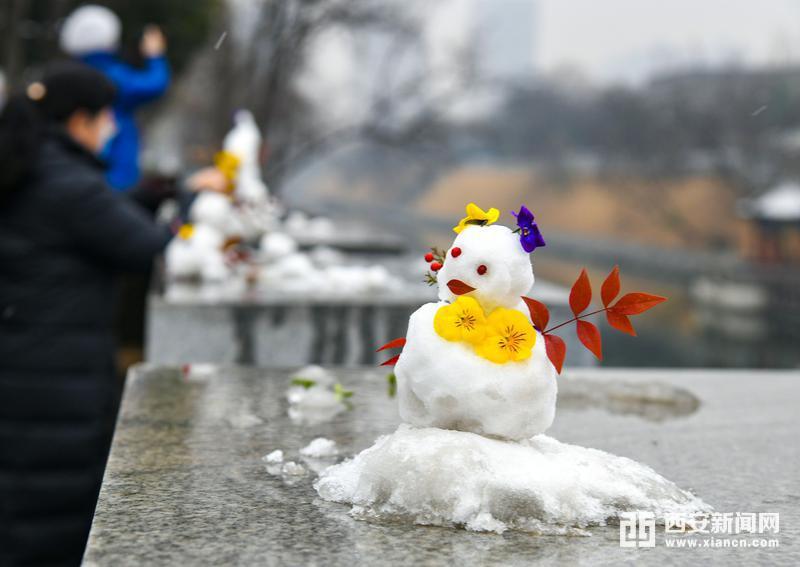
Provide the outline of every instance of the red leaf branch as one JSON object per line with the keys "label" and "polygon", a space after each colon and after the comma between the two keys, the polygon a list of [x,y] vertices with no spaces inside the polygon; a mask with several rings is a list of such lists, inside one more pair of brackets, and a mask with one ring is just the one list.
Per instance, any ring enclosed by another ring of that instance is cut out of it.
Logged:
{"label": "red leaf branch", "polygon": [[[404,347],[407,341],[405,337],[401,337],[392,340],[377,349],[376,352],[380,352],[384,350]],[[401,354],[397,354],[384,362],[379,365],[381,366],[394,366],[398,361]]]}
{"label": "red leaf branch", "polygon": [[558,374],[560,374],[562,369],[566,354],[566,344],[558,335],[544,334],[546,353],[551,362],[556,369]]}
{"label": "red leaf branch", "polygon": [[577,316],[588,307],[591,301],[592,294],[590,282],[585,268],[583,269],[575,283],[574,283],[570,292],[569,301],[570,306],[574,315]]}
{"label": "red leaf branch", "polygon": [[545,304],[531,298],[521,297],[529,309],[531,320],[535,327],[544,337],[547,356],[560,375],[566,354],[566,343],[552,332],[575,321],[577,335],[582,344],[602,361],[602,344],[601,333],[597,326],[583,319],[605,311],[609,325],[617,330],[636,337],[636,332],[628,316],[640,314],[665,301],[665,297],[639,292],[628,293],[611,305],[619,294],[621,286],[619,271],[619,267],[615,266],[601,285],[601,297],[604,308],[586,313],[582,313],[590,306],[592,295],[591,285],[587,273],[584,268],[571,288],[569,299],[570,308],[574,314],[573,318],[549,328],[549,311]]}

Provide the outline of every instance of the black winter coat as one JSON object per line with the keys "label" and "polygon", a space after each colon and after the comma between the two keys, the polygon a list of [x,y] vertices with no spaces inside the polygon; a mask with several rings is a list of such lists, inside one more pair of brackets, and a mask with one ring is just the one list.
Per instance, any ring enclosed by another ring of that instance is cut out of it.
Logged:
{"label": "black winter coat", "polygon": [[45,139],[29,179],[0,202],[0,565],[37,563],[77,565],[81,559],[103,473],[113,425],[115,389],[114,344],[112,335],[113,277],[116,271],[145,271],[170,238],[168,229],[155,225],[142,208],[106,187],[101,163],[64,134],[54,129]]}

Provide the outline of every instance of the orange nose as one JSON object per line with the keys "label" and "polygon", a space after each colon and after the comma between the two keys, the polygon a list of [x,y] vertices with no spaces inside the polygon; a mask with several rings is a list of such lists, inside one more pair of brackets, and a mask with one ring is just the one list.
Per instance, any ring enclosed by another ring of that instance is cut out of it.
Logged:
{"label": "orange nose", "polygon": [[458,279],[452,279],[447,282],[447,285],[451,292],[456,295],[462,295],[470,292],[475,290],[475,288]]}

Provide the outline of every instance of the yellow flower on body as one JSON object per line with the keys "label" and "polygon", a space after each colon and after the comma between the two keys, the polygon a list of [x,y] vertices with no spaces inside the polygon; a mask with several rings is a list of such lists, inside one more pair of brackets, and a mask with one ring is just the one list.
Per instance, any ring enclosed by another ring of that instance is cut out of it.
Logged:
{"label": "yellow flower on body", "polygon": [[515,361],[521,361],[530,357],[536,341],[536,333],[528,318],[521,312],[513,309],[497,308],[487,317],[487,331],[485,339],[475,346],[475,350],[478,355],[492,362],[500,364]]}
{"label": "yellow flower on body", "polygon": [[459,296],[452,304],[443,306],[438,309],[434,317],[434,328],[437,334],[448,341],[463,341],[473,344],[480,342],[487,335],[486,318],[480,305],[474,298]]}
{"label": "yellow flower on body", "polygon": [[194,230],[193,224],[183,224],[179,229],[177,234],[180,239],[187,240],[192,237]]}
{"label": "yellow flower on body", "polygon": [[463,231],[469,224],[484,225],[489,225],[494,223],[499,219],[500,211],[495,208],[491,208],[487,211],[484,211],[474,203],[469,203],[466,207],[466,212],[467,216],[460,220],[459,224],[453,228],[454,232],[459,233]]}

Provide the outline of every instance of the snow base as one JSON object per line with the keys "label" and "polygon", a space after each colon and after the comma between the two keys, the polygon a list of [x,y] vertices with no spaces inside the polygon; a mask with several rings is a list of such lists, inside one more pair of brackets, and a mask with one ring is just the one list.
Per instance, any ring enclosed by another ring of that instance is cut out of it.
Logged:
{"label": "snow base", "polygon": [[710,507],[698,498],[667,480],[645,465],[601,451],[565,444],[543,434],[519,443],[486,438],[473,433],[433,428],[417,428],[403,424],[392,434],[380,437],[374,445],[349,460],[325,469],[313,486],[324,500],[353,505],[351,513],[357,517],[385,520],[405,520],[424,525],[458,526],[475,531],[503,532],[510,529],[546,534],[580,533],[580,529],[613,521],[624,511],[652,511],[657,518],[669,513],[692,514],[710,511]]}

